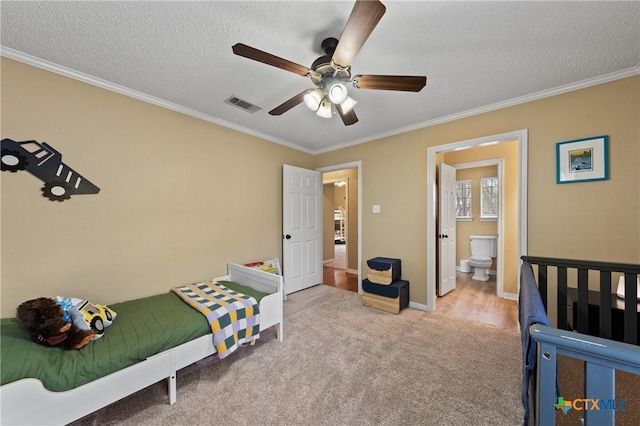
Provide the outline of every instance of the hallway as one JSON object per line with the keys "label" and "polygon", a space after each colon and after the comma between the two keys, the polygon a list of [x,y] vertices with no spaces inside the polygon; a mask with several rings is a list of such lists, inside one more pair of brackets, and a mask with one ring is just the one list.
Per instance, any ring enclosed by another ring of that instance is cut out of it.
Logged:
{"label": "hallway", "polygon": [[346,248],[346,244],[334,244],[334,259],[331,261],[324,264],[323,271],[323,283],[326,285],[354,292],[358,292],[358,278],[357,274],[348,273],[346,269],[346,256],[345,252]]}
{"label": "hallway", "polygon": [[324,263],[324,266],[336,269],[346,269],[346,244],[334,244],[334,257],[331,261]]}

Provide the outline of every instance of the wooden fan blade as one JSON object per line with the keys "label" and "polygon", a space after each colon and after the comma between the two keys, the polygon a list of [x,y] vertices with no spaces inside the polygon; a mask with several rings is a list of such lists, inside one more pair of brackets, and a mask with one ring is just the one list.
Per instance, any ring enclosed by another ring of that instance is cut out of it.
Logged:
{"label": "wooden fan blade", "polygon": [[268,53],[241,43],[237,43],[232,48],[233,52],[237,55],[241,56],[279,68],[304,76],[311,74],[312,72],[309,68]]}
{"label": "wooden fan blade", "polygon": [[311,90],[306,90],[291,98],[269,112],[269,114],[277,116],[281,115],[304,101],[304,95],[308,93]]}
{"label": "wooden fan blade", "polygon": [[397,91],[404,91],[419,92],[426,84],[427,76],[402,76],[380,75],[358,75],[353,78],[353,83],[355,87],[362,89],[388,90]]}
{"label": "wooden fan blade", "polygon": [[354,6],[332,57],[332,61],[340,67],[346,68],[351,65],[353,59],[364,44],[386,11],[386,8],[380,1],[358,0]]}
{"label": "wooden fan blade", "polygon": [[358,119],[353,108],[349,110],[349,111],[345,113],[342,108],[340,104],[336,104],[336,109],[338,112],[344,124],[347,126],[354,124],[359,121],[358,120]]}

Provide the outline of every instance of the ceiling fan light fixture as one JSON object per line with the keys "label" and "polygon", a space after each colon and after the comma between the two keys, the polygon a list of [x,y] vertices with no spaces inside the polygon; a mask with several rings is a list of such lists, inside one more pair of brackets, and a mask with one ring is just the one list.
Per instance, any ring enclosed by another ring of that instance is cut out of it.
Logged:
{"label": "ceiling fan light fixture", "polygon": [[332,105],[328,100],[324,99],[321,102],[319,107],[316,113],[319,116],[325,118],[331,118],[332,116]]}
{"label": "ceiling fan light fixture", "polygon": [[348,96],[347,87],[342,83],[333,83],[328,89],[327,94],[331,102],[335,104],[341,104]]}
{"label": "ceiling fan light fixture", "polygon": [[319,109],[321,103],[324,96],[321,89],[316,89],[304,95],[304,102],[311,110],[316,111]]}
{"label": "ceiling fan light fixture", "polygon": [[347,96],[345,100],[341,103],[340,104],[343,113],[346,113],[350,111],[357,103],[354,99],[348,96]]}

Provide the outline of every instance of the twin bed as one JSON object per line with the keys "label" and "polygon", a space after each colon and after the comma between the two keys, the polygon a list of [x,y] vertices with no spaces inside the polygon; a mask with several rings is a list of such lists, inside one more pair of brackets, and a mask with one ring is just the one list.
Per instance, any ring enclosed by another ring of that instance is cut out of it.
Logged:
{"label": "twin bed", "polygon": [[[118,317],[101,338],[78,351],[68,351],[34,344],[15,318],[0,319],[2,362],[2,385],[0,389],[0,423],[4,425],[67,424],[159,381],[168,379],[169,404],[176,402],[176,374],[178,370],[217,352],[213,341],[211,327],[204,315],[190,306],[173,292],[111,305]],[[228,275],[212,281],[220,281],[233,290],[253,297],[259,302],[260,318],[260,332],[276,325],[278,341],[283,339],[283,281],[282,276],[235,264],[228,264]]]}

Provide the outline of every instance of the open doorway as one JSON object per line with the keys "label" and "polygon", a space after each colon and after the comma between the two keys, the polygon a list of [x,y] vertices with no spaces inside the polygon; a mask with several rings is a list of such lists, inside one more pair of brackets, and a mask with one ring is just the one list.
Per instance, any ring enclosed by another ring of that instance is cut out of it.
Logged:
{"label": "open doorway", "polygon": [[[501,297],[516,298],[519,290],[519,278],[518,269],[520,262],[520,257],[526,253],[526,226],[527,150],[527,130],[521,130],[503,134],[495,135],[437,146],[428,149],[427,156],[427,272],[427,301],[426,310],[436,310],[437,264],[437,202],[436,164],[444,158],[445,153],[470,148],[499,144],[504,142],[517,141],[518,154],[516,160],[510,166],[514,168],[517,178],[517,191],[510,203],[517,217],[515,226],[511,232],[505,234],[503,230],[498,231],[502,234],[503,249],[497,254],[501,260],[499,265],[501,281],[497,283],[497,292]],[[505,243],[510,249],[505,250]],[[508,237],[511,242],[506,242]],[[506,216],[506,212],[501,212]]]}
{"label": "open doorway", "polygon": [[[342,270],[348,270],[348,256],[347,245],[351,243],[348,241],[349,219],[350,214],[349,207],[349,195],[350,191],[348,173],[347,171],[326,172],[323,176],[323,229],[325,230],[323,239],[324,247],[323,262],[324,266]],[[335,175],[341,175],[338,177],[331,177]]]}
{"label": "open doorway", "polygon": [[[499,297],[504,297],[504,269],[505,233],[515,234],[517,221],[508,220],[508,225],[505,229],[505,203],[517,196],[517,177],[512,172],[508,177],[509,182],[505,182],[505,161],[513,162],[515,158],[506,158],[517,154],[517,140],[500,143],[512,145],[503,150],[497,150],[503,157],[486,159],[471,150],[461,150],[445,153],[445,161],[456,169],[456,188],[462,194],[462,201],[456,196],[456,204],[462,207],[456,211],[455,230],[456,241],[455,260],[457,281],[478,283],[489,281],[492,289],[491,293]],[[485,269],[486,273],[482,278],[482,271],[471,265],[471,258],[474,253],[472,248],[474,240],[489,241],[491,248],[497,249],[495,255],[491,257],[491,264]],[[464,155],[463,151],[471,154]]]}
{"label": "open doorway", "polygon": [[322,172],[323,180],[323,274],[325,284],[359,293],[361,288],[360,282],[361,244],[360,232],[361,228],[361,176],[360,161],[317,169]]}

